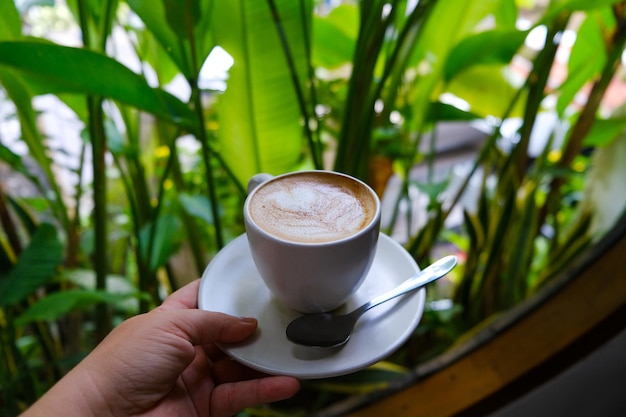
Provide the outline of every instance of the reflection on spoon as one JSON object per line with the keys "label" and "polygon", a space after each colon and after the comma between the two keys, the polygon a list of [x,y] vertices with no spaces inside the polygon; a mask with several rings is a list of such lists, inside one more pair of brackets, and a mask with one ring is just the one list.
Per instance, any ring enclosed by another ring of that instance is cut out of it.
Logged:
{"label": "reflection on spoon", "polygon": [[377,297],[351,312],[343,315],[337,315],[329,313],[320,313],[304,315],[294,320],[287,326],[286,333],[288,339],[294,343],[307,346],[328,348],[342,346],[348,341],[355,325],[360,316],[368,310],[378,305],[401,295],[421,288],[445,275],[456,266],[458,259],[454,256],[447,256],[437,261],[391,290]]}

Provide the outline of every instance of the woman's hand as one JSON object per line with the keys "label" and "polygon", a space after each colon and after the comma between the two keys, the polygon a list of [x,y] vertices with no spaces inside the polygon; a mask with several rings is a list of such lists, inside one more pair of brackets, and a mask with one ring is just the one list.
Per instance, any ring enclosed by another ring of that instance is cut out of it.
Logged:
{"label": "woman's hand", "polygon": [[127,320],[111,332],[99,346],[26,412],[23,416],[53,415],[76,416],[230,416],[247,407],[289,398],[299,391],[299,383],[295,378],[282,376],[265,376],[249,369],[228,358],[216,347],[215,343],[234,343],[242,341],[254,333],[257,326],[256,319],[235,317],[220,313],[197,310],[198,280],[171,295],[161,306],[150,312]]}

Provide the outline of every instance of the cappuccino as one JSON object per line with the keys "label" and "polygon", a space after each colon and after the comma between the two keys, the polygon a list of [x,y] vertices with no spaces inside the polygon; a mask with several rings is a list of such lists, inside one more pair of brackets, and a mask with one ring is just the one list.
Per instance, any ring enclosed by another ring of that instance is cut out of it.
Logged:
{"label": "cappuccino", "polygon": [[370,189],[354,179],[334,174],[329,175],[322,172],[303,172],[283,177],[279,177],[262,184],[255,192],[249,204],[249,212],[252,219],[261,229],[283,240],[304,243],[318,243],[335,241],[354,235],[372,222],[377,212],[377,200]]}

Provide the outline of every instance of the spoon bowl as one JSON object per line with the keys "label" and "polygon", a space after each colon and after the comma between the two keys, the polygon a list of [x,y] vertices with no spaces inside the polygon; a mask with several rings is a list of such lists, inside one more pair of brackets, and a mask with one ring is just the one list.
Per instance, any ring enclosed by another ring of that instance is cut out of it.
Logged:
{"label": "spoon bowl", "polygon": [[457,265],[457,260],[456,256],[447,256],[435,262],[391,290],[373,299],[347,314],[339,315],[328,313],[319,313],[304,315],[294,320],[287,326],[286,331],[287,338],[292,342],[301,345],[326,348],[339,347],[347,343],[357,321],[367,310],[399,296],[419,289],[444,276]]}

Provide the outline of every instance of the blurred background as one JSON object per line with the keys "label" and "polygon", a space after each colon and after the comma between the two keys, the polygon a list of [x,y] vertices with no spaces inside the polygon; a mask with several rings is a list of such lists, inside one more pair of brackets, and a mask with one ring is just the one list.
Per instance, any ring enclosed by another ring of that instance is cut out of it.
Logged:
{"label": "blurred background", "polygon": [[625,80],[626,2],[565,0],[425,0],[359,1],[265,0],[219,2],[215,0],[17,0],[0,2],[0,415],[15,415],[29,405],[85,355],[120,321],[158,305],[171,291],[200,276],[214,255],[243,231],[241,211],[248,177],[260,172],[276,174],[301,169],[330,169],[357,176],[374,187],[383,200],[383,232],[400,242],[422,267],[441,255],[455,254],[462,260],[455,272],[431,289],[422,322],[404,346],[383,362],[344,378],[309,382],[294,402],[245,411],[242,415],[302,415],[324,409],[346,397],[384,390],[411,373],[412,369],[445,353],[486,322],[534,296],[622,221],[626,202],[626,85]]}

